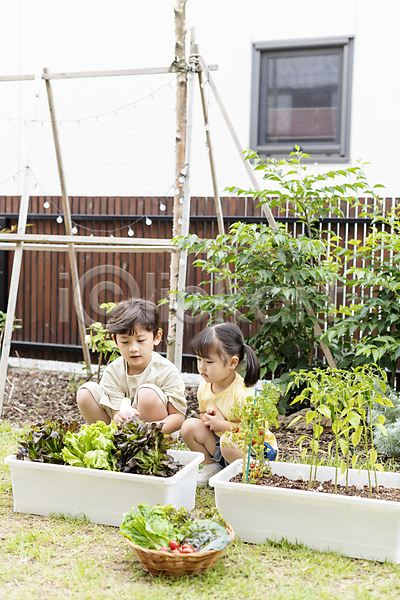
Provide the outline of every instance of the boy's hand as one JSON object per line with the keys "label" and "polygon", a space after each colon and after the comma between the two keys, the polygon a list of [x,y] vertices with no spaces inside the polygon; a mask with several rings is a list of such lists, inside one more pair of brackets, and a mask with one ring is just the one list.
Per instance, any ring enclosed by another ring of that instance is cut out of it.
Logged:
{"label": "boy's hand", "polygon": [[123,423],[128,420],[126,416],[122,413],[120,412],[118,412],[114,415],[113,420],[117,426]]}
{"label": "boy's hand", "polygon": [[[133,417],[129,417],[121,411],[119,411],[114,415],[113,420],[117,425],[119,425],[125,422],[131,418]],[[139,417],[139,413],[140,414],[137,410],[133,409],[135,413],[134,417]]]}

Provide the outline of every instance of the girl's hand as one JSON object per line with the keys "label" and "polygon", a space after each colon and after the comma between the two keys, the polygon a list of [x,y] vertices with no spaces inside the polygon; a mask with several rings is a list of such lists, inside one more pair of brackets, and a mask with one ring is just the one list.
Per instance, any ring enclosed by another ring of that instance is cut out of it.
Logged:
{"label": "girl's hand", "polygon": [[214,432],[221,431],[225,431],[228,423],[221,412],[215,405],[214,408],[209,408],[204,415],[204,423],[210,430]]}

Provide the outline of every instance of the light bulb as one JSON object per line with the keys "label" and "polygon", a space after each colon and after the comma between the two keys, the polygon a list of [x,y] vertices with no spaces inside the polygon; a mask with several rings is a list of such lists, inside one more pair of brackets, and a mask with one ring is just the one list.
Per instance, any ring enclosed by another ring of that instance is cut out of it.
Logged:
{"label": "light bulb", "polygon": [[162,203],[160,203],[159,207],[162,212],[163,210],[163,213],[166,209],[166,205]]}
{"label": "light bulb", "polygon": [[74,226],[71,230],[71,231],[73,235],[77,234],[78,230],[76,226]]}
{"label": "light bulb", "polygon": [[147,226],[150,226],[152,224],[152,220],[148,217],[146,217],[146,221],[145,222]]}
{"label": "light bulb", "polygon": [[56,220],[57,222],[57,223],[61,224],[63,221],[63,217],[60,215],[59,215]]}
{"label": "light bulb", "polygon": [[50,203],[47,201],[45,201],[43,205],[44,208],[47,209],[50,207]]}
{"label": "light bulb", "polygon": [[134,231],[130,228],[129,227],[127,234],[128,232],[128,236],[132,237],[134,235]]}

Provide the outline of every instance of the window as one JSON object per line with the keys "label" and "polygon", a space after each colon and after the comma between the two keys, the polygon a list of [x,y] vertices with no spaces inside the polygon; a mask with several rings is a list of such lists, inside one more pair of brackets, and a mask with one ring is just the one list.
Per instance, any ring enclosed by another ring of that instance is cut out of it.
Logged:
{"label": "window", "polygon": [[288,156],[296,144],[314,160],[327,161],[344,161],[349,159],[351,79],[353,38],[336,38],[290,42],[253,43],[253,78],[250,147],[262,156]]}

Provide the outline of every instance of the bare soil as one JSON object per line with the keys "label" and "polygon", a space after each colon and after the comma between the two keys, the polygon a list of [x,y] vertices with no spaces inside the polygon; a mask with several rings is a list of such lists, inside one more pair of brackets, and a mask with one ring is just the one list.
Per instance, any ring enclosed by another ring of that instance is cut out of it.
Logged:
{"label": "bare soil", "polygon": [[[61,372],[36,371],[9,367],[7,375],[6,390],[1,418],[9,420],[13,424],[20,426],[24,424],[34,424],[52,418],[61,418],[65,420],[77,420],[80,424],[84,423],[76,404],[76,391],[84,377]],[[273,432],[276,437],[279,449],[279,460],[291,462],[300,460],[300,454],[297,442],[300,435],[310,433],[303,429],[300,421],[295,428],[289,426],[295,415],[288,417],[279,417],[280,425],[278,429],[273,428]],[[186,418],[198,416],[197,387],[186,387],[186,395],[187,405]],[[320,457],[323,458],[329,443],[333,439],[328,422],[320,439]],[[380,457],[380,463],[391,463],[392,470],[400,470],[400,460],[386,457]],[[303,441],[303,448],[307,446],[307,441]]]}
{"label": "bare soil", "polygon": [[[18,426],[26,424],[33,424],[53,418],[60,418],[71,421],[77,420],[80,424],[84,423],[76,404],[76,391],[84,377],[61,372],[35,371],[9,367],[7,375],[6,392],[3,406],[2,419],[6,419]],[[298,460],[300,456],[296,441],[299,435],[286,429],[285,425],[282,421],[281,427],[273,432],[277,438],[281,460]],[[186,394],[187,405],[186,418],[199,416],[197,396],[197,387],[186,387]],[[328,433],[321,442],[321,446],[327,446],[330,437]]]}
{"label": "bare soil", "polygon": [[[7,375],[6,390],[3,406],[2,418],[7,420],[16,425],[21,426],[26,423],[33,424],[53,418],[61,418],[65,420],[77,420],[80,424],[84,423],[76,403],[76,393],[77,389],[84,378],[79,376],[60,372],[33,371],[9,367]],[[186,416],[194,416],[198,414],[197,405],[197,388],[190,387],[186,388],[186,397],[188,404]]]}
{"label": "bare soil", "polygon": [[[369,498],[400,502],[400,489],[386,488],[379,486],[377,490],[374,486],[370,492],[368,485],[361,488],[353,485],[347,488],[342,485],[337,486],[337,490],[332,482],[317,482],[316,487],[308,490],[308,482],[301,479],[293,480],[283,476],[273,474],[269,476],[265,476],[258,481],[257,485],[307,491],[312,491],[318,494],[336,493],[340,495],[347,496]],[[233,482],[242,483],[242,473],[229,480]]]}

